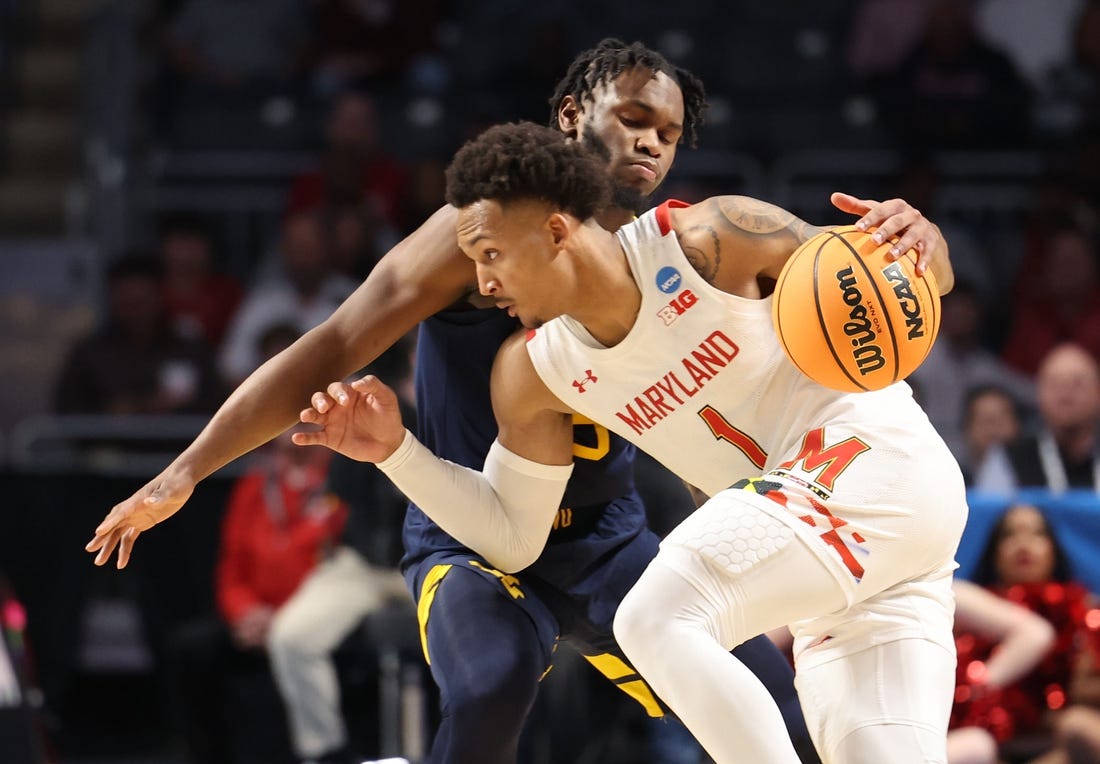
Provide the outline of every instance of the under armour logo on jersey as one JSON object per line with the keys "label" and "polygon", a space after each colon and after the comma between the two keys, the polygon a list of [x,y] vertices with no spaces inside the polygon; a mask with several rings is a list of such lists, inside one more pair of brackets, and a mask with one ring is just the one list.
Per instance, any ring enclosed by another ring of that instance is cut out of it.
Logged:
{"label": "under armour logo on jersey", "polygon": [[586,378],[572,381],[572,385],[577,389],[579,393],[584,393],[586,390],[585,386],[589,383],[596,383],[599,379],[595,376],[594,376],[591,369],[585,370]]}

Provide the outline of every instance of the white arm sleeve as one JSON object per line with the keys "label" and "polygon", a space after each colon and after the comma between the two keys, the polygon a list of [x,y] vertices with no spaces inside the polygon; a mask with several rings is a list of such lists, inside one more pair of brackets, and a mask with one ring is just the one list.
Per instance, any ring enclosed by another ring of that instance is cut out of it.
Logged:
{"label": "white arm sleeve", "polygon": [[439,458],[407,431],[403,442],[391,456],[376,466],[413,502],[444,530],[460,542],[481,555],[498,570],[509,573],[523,569],[535,561],[543,549],[573,467],[541,464],[516,455],[494,440],[486,459],[483,471],[479,472]]}

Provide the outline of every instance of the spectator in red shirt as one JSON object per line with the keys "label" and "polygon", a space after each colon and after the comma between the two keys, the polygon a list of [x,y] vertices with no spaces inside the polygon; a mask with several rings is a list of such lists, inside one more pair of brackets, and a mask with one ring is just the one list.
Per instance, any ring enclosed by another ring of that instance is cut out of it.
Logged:
{"label": "spectator in red shirt", "polygon": [[212,243],[200,226],[187,221],[172,221],[165,226],[160,237],[159,250],[163,280],[165,309],[176,333],[188,338],[204,340],[210,348],[216,350],[242,297],[242,287],[235,279],[215,268]]}
{"label": "spectator in red shirt", "polygon": [[326,126],[326,148],[317,169],[303,173],[293,179],[287,202],[287,215],[321,207],[359,205],[383,224],[401,230],[404,221],[401,211],[406,192],[407,181],[405,166],[382,149],[375,103],[367,94],[359,91],[346,91],[335,99]]}
{"label": "spectator in red shirt", "polygon": [[[339,535],[346,517],[346,506],[325,491],[329,454],[323,449],[303,449],[292,445],[287,432],[262,454],[258,463],[234,485],[223,523],[215,582],[217,614],[184,626],[174,638],[171,651],[181,723],[193,762],[204,764],[230,764],[239,745],[269,747],[259,755],[272,758],[271,745],[286,752],[290,750],[277,693],[271,679],[265,644],[272,619]],[[240,689],[240,681],[252,683],[247,708],[234,701],[234,692]],[[277,719],[257,719],[257,709],[266,709]]]}
{"label": "spectator in red shirt", "polygon": [[308,449],[303,455],[290,444],[288,433],[275,440],[275,448],[262,464],[238,480],[230,499],[222,531],[221,546],[216,576],[216,594],[219,613],[232,630],[238,645],[247,648],[262,647],[270,619],[278,608],[293,594],[302,580],[315,566],[329,543],[339,535],[347,513],[339,501],[323,492],[329,459],[318,449]]}
{"label": "spectator in red shirt", "polygon": [[1023,302],[1016,311],[1003,353],[1005,361],[1020,371],[1034,375],[1045,357],[1057,345],[1068,341],[1078,344],[1100,361],[1100,279],[1095,243],[1085,231],[1074,225],[1063,225],[1050,232],[1040,258],[1030,264],[1023,264],[1020,277],[1023,283],[1033,284],[1034,294],[1021,294]]}

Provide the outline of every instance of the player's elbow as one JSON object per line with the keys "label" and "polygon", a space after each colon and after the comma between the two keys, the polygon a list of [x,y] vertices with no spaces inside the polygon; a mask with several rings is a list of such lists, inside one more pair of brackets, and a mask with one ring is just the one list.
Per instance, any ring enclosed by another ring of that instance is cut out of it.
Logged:
{"label": "player's elbow", "polygon": [[1035,619],[1029,619],[1027,626],[1030,636],[1031,642],[1036,646],[1036,650],[1044,654],[1053,647],[1057,639],[1057,632],[1054,626],[1046,619],[1036,614]]}
{"label": "player's elbow", "polygon": [[545,546],[548,534],[548,530],[546,534],[530,533],[512,533],[506,543],[501,544],[495,549],[491,550],[492,554],[485,554],[486,559],[495,569],[508,574],[516,573],[532,565],[540,556]]}
{"label": "player's elbow", "polygon": [[533,564],[539,556],[539,550],[532,551],[526,550],[504,552],[491,555],[485,555],[486,561],[490,563],[493,568],[503,573],[510,574],[518,573]]}

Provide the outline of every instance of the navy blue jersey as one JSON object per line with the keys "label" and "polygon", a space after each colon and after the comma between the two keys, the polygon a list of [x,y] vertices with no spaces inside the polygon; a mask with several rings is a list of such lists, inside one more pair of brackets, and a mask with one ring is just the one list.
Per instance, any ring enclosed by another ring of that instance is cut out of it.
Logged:
{"label": "navy blue jersey", "polygon": [[[480,471],[497,431],[490,398],[491,366],[502,342],[519,328],[518,321],[497,308],[444,311],[424,321],[419,328],[416,365],[417,435],[437,456]],[[553,545],[599,536],[599,548],[616,538],[618,544],[645,525],[644,511],[636,501],[637,511],[606,513],[607,505],[615,499],[633,494],[633,446],[601,426],[578,422],[575,426],[575,466],[548,544]],[[409,506],[404,525],[405,567],[436,552],[465,549],[460,543],[441,529],[413,504]],[[569,558],[560,552],[549,558]],[[594,547],[587,552],[598,554]]]}

